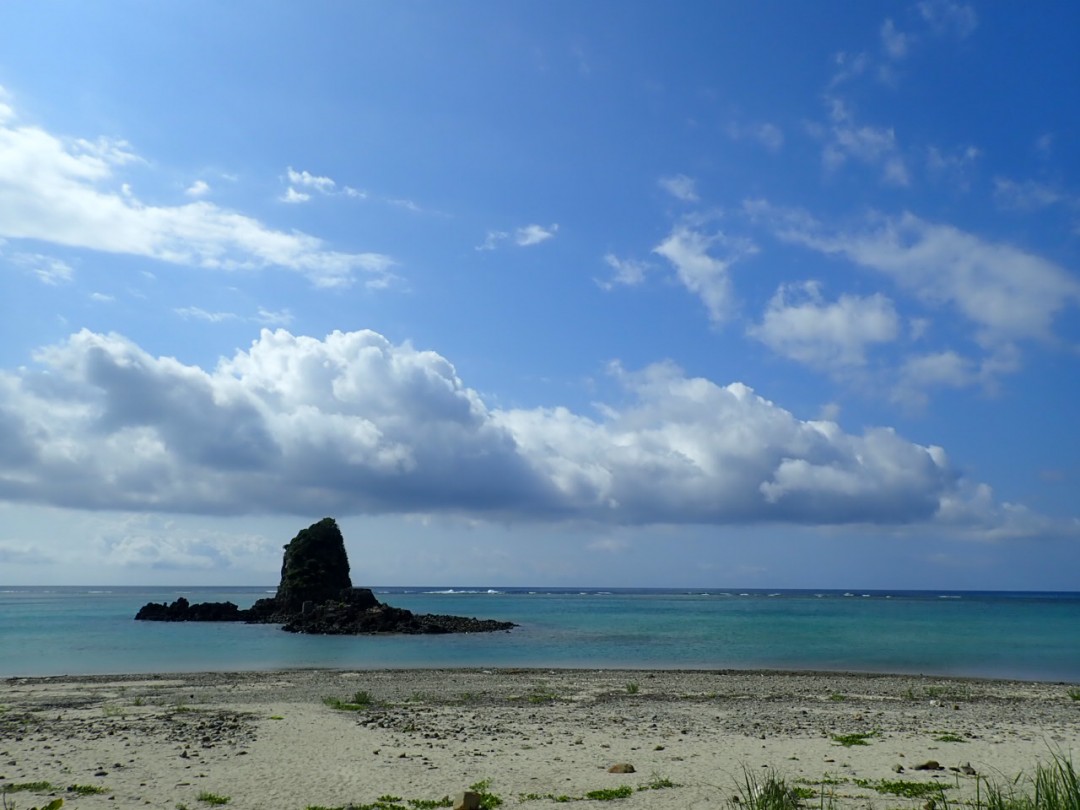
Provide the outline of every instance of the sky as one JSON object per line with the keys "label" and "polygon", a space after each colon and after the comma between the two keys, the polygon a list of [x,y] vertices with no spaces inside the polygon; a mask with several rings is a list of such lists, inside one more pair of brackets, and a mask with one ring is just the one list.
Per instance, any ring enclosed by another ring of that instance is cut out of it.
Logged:
{"label": "sky", "polygon": [[118,0],[103,5],[14,0],[0,9],[0,584],[276,584],[283,544],[309,523],[330,515],[343,527],[356,584],[1080,590],[1080,73],[1080,5],[959,2],[637,2],[235,2]]}

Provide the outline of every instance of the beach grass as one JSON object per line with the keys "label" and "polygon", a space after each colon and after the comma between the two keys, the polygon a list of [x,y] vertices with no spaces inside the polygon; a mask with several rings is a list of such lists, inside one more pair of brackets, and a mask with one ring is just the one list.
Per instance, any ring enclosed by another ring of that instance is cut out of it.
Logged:
{"label": "beach grass", "polygon": [[742,779],[737,785],[737,792],[732,798],[729,806],[743,810],[799,810],[802,800],[798,789],[787,785],[785,779],[770,769],[763,778],[759,778],[756,774],[748,769],[744,769]]}
{"label": "beach grass", "polygon": [[999,782],[987,781],[985,799],[980,795],[976,805],[979,809],[992,810],[1080,810],[1080,778],[1071,760],[1060,754],[1055,754],[1051,763],[1038,763],[1034,776],[1025,784],[1019,777],[1005,784]]}
{"label": "beach grass", "polygon": [[844,747],[862,746],[871,744],[867,741],[879,734],[876,730],[871,732],[863,732],[834,735],[831,736],[832,741]]}
{"label": "beach grass", "polygon": [[336,710],[343,711],[360,711],[369,708],[376,703],[368,691],[360,690],[355,692],[350,700],[343,700],[339,698],[331,696],[322,698],[324,704]]}

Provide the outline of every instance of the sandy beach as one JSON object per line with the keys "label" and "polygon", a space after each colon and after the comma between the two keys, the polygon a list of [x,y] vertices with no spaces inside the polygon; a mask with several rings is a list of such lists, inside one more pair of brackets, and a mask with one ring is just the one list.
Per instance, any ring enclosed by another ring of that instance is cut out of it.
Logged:
{"label": "sandy beach", "polygon": [[[926,800],[881,792],[891,782],[924,782],[944,787],[950,803],[974,796],[981,778],[1008,781],[1060,753],[1075,760],[1080,750],[1080,700],[1073,699],[1076,685],[857,674],[757,672],[526,670],[295,671],[134,676],[9,678],[0,685],[0,784],[15,807],[43,806],[57,796],[74,808],[210,807],[209,797],[227,798],[229,808],[279,808],[283,810],[370,804],[389,794],[406,801],[452,798],[485,779],[506,807],[550,808],[569,798],[597,807],[605,797],[624,808],[727,807],[749,774],[760,780],[773,773],[801,791],[808,807],[819,806],[821,790],[838,806],[921,806]],[[616,764],[633,765],[633,773],[610,773]],[[934,760],[941,770],[916,769]]]}

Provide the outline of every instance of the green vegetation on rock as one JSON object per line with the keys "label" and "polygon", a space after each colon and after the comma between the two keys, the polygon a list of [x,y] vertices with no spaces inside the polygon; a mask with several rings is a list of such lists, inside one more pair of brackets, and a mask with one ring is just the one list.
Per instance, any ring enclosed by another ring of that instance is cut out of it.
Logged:
{"label": "green vegetation on rock", "polygon": [[285,546],[280,583],[276,597],[279,604],[287,610],[300,610],[305,602],[321,603],[338,597],[342,591],[352,588],[349,565],[342,534],[335,520],[328,517],[302,530]]}

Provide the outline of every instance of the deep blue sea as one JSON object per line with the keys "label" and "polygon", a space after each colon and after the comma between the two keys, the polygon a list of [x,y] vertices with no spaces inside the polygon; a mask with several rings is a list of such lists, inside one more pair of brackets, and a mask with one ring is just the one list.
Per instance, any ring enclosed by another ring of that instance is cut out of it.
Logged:
{"label": "deep blue sea", "polygon": [[442,588],[374,588],[381,601],[420,612],[443,613],[510,620],[521,626],[510,632],[446,636],[334,637],[294,635],[266,625],[134,622],[133,617],[140,605],[185,597],[192,601],[231,601],[245,608],[274,588],[126,587],[0,587],[0,676],[262,670],[285,668],[382,668],[481,667],[757,669],[882,672],[1080,682],[1080,593],[856,591],[691,591],[646,589]]}

